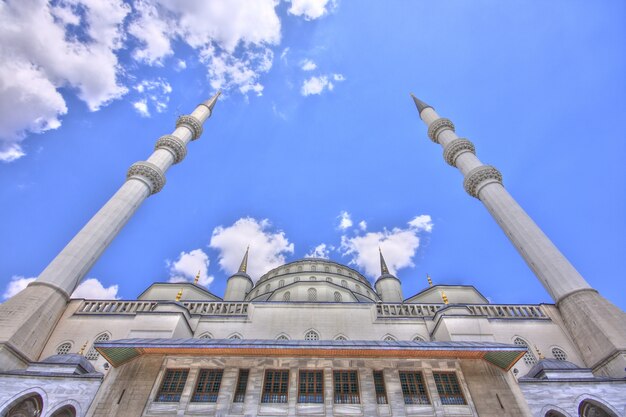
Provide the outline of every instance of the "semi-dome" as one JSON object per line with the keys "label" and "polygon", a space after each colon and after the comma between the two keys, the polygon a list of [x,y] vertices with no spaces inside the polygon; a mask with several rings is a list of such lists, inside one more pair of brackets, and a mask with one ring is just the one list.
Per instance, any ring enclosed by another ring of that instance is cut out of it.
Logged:
{"label": "semi-dome", "polygon": [[246,296],[246,301],[298,301],[305,302],[309,301],[322,302],[376,302],[380,300],[370,282],[359,272],[345,265],[324,258],[304,258],[275,268],[264,274]]}

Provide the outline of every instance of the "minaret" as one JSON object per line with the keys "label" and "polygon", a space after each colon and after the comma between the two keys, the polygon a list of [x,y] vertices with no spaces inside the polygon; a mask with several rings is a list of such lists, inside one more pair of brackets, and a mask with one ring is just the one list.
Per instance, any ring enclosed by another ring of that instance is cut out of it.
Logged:
{"label": "minaret", "polygon": [[228,278],[227,285],[224,297],[224,301],[244,301],[246,294],[253,288],[253,281],[247,273],[247,269],[249,249],[248,247],[245,253],[237,273]]}
{"label": "minaret", "polygon": [[464,176],[464,188],[471,196],[480,200],[485,206],[554,300],[573,339],[578,346],[587,366],[599,374],[622,377],[626,375],[626,314],[599,294],[585,280],[507,191],[503,186],[501,173],[492,166],[483,164],[476,156],[473,143],[456,135],[453,123],[448,119],[440,118],[433,108],[412,95],[421,118],[428,127],[428,135],[432,141],[443,146],[443,157],[448,164],[459,169]]}
{"label": "minaret", "polygon": [[381,270],[381,275],[377,280],[375,284],[376,291],[384,302],[402,303],[404,299],[402,292],[401,283],[399,279],[390,273],[380,248],[379,251]]}
{"label": "minaret", "polygon": [[174,132],[158,139],[154,151],[147,160],[134,163],[128,170],[125,182],[110,199],[90,220],[29,286],[0,306],[0,370],[13,369],[25,366],[29,362],[37,359],[57,321],[60,317],[72,293],[103,252],[146,198],[159,192],[165,184],[165,173],[171,166],[183,160],[187,152],[187,144],[199,138],[202,133],[204,123],[211,115],[220,93],[197,106],[191,114],[179,117]]}

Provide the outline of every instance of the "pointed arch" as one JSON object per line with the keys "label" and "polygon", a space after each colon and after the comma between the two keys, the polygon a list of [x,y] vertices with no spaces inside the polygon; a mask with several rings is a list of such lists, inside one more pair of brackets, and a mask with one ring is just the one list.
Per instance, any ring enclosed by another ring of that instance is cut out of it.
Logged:
{"label": "pointed arch", "polygon": [[333,339],[337,341],[347,341],[348,339],[345,335],[340,333],[341,334],[336,335]]}
{"label": "pointed arch", "polygon": [[320,340],[320,337],[319,333],[315,330],[313,329],[311,329],[307,331],[304,336],[304,340],[308,340],[312,341],[313,340]]}
{"label": "pointed arch", "polygon": [[213,339],[213,335],[209,332],[203,332],[199,337],[199,339]]}
{"label": "pointed arch", "polygon": [[85,356],[86,360],[96,360],[101,356],[95,348],[94,345],[97,342],[102,342],[110,340],[111,336],[109,332],[105,330],[105,332],[100,333],[94,340],[89,350]]}
{"label": "pointed arch", "polygon": [[619,412],[614,408],[603,400],[591,394],[583,394],[577,398],[575,403],[579,405],[577,408],[579,417],[619,417]]}
{"label": "pointed arch", "polygon": [[276,338],[276,340],[282,340],[282,341],[286,340],[290,340],[289,336],[288,335],[284,333],[280,333]]}
{"label": "pointed arch", "polygon": [[243,338],[241,334],[236,332],[232,334],[227,338],[230,339],[242,340]]}
{"label": "pointed arch", "polygon": [[412,339],[412,341],[421,342],[425,342],[427,339],[420,335],[415,335]]}
{"label": "pointed arch", "polygon": [[[23,411],[27,416],[30,411],[31,415],[43,415],[43,409],[47,406],[48,400],[45,391],[39,388],[30,388],[25,390],[24,390],[10,398],[0,407],[0,416],[6,416],[11,415],[12,412],[19,412]],[[34,411],[40,414],[33,414]]]}
{"label": "pointed arch", "polygon": [[317,290],[314,288],[309,288],[307,291],[307,299],[309,302],[313,302],[317,301]]}
{"label": "pointed arch", "polygon": [[384,336],[382,340],[385,341],[397,341],[397,338],[394,336],[390,334],[388,334]]}
{"label": "pointed arch", "polygon": [[68,400],[56,405],[52,410],[47,413],[51,417],[75,417],[82,414],[80,405],[77,401],[73,400]]}
{"label": "pointed arch", "polygon": [[540,417],[572,417],[570,414],[561,408],[557,406],[549,404],[549,405],[544,406],[541,410],[538,415]]}
{"label": "pointed arch", "polygon": [[513,339],[513,344],[526,347],[528,350],[522,358],[525,364],[531,367],[537,363],[537,359],[530,347],[530,344],[526,340],[519,336],[515,336]]}

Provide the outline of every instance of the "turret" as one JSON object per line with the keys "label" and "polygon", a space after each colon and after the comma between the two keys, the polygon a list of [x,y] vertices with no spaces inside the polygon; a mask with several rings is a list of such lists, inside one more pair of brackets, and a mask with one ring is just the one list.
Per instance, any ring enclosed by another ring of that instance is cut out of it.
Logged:
{"label": "turret", "polygon": [[378,294],[384,302],[399,303],[403,302],[403,297],[401,283],[399,279],[390,273],[382,253],[379,247],[380,262],[381,266],[381,274],[375,283],[375,287]]}
{"label": "turret", "polygon": [[253,282],[251,278],[247,273],[247,267],[249,250],[248,246],[241,263],[239,269],[235,274],[228,278],[224,297],[224,301],[243,301],[252,288],[253,286]]}

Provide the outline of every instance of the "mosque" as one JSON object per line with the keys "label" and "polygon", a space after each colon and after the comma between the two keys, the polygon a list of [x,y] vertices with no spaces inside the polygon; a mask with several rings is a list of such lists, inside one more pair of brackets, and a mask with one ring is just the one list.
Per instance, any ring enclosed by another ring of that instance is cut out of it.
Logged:
{"label": "mosque", "polygon": [[444,161],[462,172],[466,192],[482,202],[555,301],[551,304],[512,305],[491,303],[473,286],[432,284],[416,294],[405,296],[400,277],[391,274],[380,252],[380,276],[373,284],[358,271],[327,259],[304,258],[268,271],[255,282],[247,273],[249,251],[242,247],[242,263],[237,273],[229,277],[223,298],[194,283],[154,283],[134,300],[100,300],[70,299],[70,295],[142,202],[165,186],[165,171],[185,158],[188,145],[199,137],[218,100],[219,93],[176,121],[176,130],[158,139],[152,156],[129,167],[125,183],[27,288],[0,305],[0,417],[196,416],[344,416],[617,417],[626,415],[626,314],[592,288],[504,188],[501,173],[492,166],[481,164],[472,141],[456,136],[454,123],[438,115],[432,107],[412,97],[432,141],[442,146]]}

